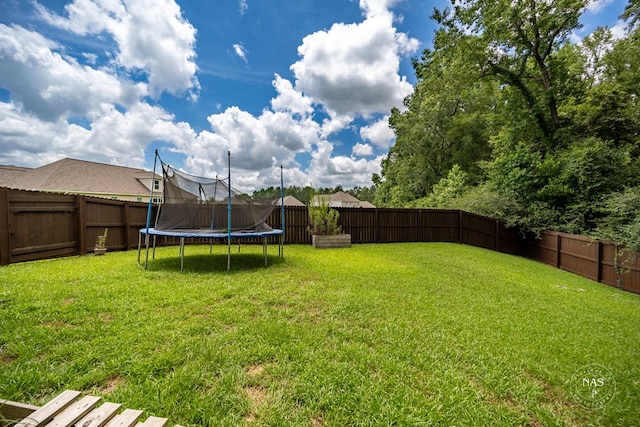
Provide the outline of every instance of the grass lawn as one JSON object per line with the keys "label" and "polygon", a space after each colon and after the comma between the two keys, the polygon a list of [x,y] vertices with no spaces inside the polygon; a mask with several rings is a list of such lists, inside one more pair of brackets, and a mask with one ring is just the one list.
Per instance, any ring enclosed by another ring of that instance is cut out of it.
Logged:
{"label": "grass lawn", "polygon": [[[242,254],[232,254],[232,273],[226,274],[226,247],[215,245],[213,257],[206,246],[186,247],[185,272],[179,272],[178,248],[161,248],[146,272],[137,265],[135,251],[16,264],[0,268],[0,397],[40,405],[65,389],[79,390],[186,425],[291,425],[310,426],[383,425],[569,425],[638,425],[640,418],[640,298],[532,261],[458,244],[423,243],[419,244],[357,245],[345,250],[315,250],[308,246],[285,246],[285,261],[270,255],[268,269],[263,267],[262,246],[242,246]],[[615,378],[615,394],[604,408],[586,409],[573,397],[574,374],[591,363],[603,367]]]}

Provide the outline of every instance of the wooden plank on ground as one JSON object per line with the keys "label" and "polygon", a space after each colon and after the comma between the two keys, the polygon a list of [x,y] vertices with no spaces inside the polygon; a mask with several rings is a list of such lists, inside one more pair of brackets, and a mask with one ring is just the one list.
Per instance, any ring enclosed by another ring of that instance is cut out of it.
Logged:
{"label": "wooden plank on ground", "polygon": [[133,427],[141,416],[143,412],[142,410],[125,409],[122,413],[116,416],[110,421],[106,425],[106,427]]}
{"label": "wooden plank on ground", "polygon": [[74,425],[77,427],[98,427],[102,426],[108,422],[115,415],[122,405],[117,403],[107,402],[95,409],[88,414]]}
{"label": "wooden plank on ground", "polygon": [[71,405],[58,415],[54,419],[51,423],[47,424],[47,427],[68,427],[73,426],[76,422],[82,418],[93,409],[101,398],[94,396],[84,396],[83,398]]}
{"label": "wooden plank on ground", "polygon": [[33,413],[27,418],[23,419],[22,421],[15,425],[15,427],[35,427],[40,426],[59,413],[76,400],[81,393],[73,390],[65,390],[65,391]]}
{"label": "wooden plank on ground", "polygon": [[0,419],[7,421],[15,421],[20,420],[27,417],[40,408],[38,406],[25,404],[18,402],[0,399]]}
{"label": "wooden plank on ground", "polygon": [[168,419],[166,418],[157,417],[153,416],[151,416],[143,423],[138,423],[137,427],[164,427],[168,423]]}

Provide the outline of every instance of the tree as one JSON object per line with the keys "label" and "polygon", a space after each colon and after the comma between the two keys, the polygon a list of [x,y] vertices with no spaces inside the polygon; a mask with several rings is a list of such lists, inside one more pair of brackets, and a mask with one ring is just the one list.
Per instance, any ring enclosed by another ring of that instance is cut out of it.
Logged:
{"label": "tree", "polygon": [[467,187],[467,174],[461,170],[460,166],[455,164],[449,172],[446,177],[441,179],[433,186],[432,191],[426,198],[416,200],[411,205],[412,207],[425,208],[450,208],[453,202],[464,193]]}
{"label": "tree", "polygon": [[[558,144],[557,133],[561,125],[558,109],[558,98],[559,90],[551,63],[559,47],[566,43],[572,31],[580,27],[579,18],[588,3],[584,0],[556,0],[552,1],[528,0],[461,0],[453,2],[454,13],[442,12],[434,15],[441,24],[477,35],[469,54],[483,73],[497,77],[503,84],[513,88],[533,119],[542,137],[543,150],[552,148]],[[521,119],[526,119],[528,115],[521,115]]]}
{"label": "tree", "polygon": [[460,40],[468,37],[454,29],[441,29],[436,35],[433,50],[425,50],[420,61],[414,59],[414,67],[419,80],[412,95],[405,99],[406,111],[392,110],[390,125],[396,136],[396,142],[382,163],[382,176],[376,178],[377,188],[376,203],[382,205],[403,206],[415,199],[427,196],[436,183],[456,164],[467,174],[469,182],[476,183],[482,179],[482,172],[478,165],[478,160],[488,160],[490,156],[489,136],[488,129],[496,107],[496,92],[498,88],[494,81],[481,79],[474,68],[466,63],[464,47]]}

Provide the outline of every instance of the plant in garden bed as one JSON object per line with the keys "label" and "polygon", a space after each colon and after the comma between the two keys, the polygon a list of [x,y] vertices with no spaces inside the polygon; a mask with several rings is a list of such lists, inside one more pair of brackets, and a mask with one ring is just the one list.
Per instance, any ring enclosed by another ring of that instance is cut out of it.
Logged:
{"label": "plant in garden bed", "polygon": [[[317,196],[312,198],[308,208],[309,220],[309,224],[308,230],[312,235],[313,246],[317,248],[322,247],[349,247],[351,243],[351,239],[349,234],[343,234],[341,228],[338,224],[339,216],[339,212],[329,206],[327,198],[322,196]],[[314,200],[318,202],[314,205]]]}

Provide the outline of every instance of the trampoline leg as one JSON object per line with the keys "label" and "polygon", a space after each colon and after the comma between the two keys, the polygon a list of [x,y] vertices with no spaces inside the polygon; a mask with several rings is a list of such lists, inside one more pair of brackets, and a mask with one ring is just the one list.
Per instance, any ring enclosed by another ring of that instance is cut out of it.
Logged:
{"label": "trampoline leg", "polygon": [[184,263],[184,237],[180,237],[180,252],[181,268],[181,272],[183,271]]}
{"label": "trampoline leg", "polygon": [[212,253],[213,243],[213,239],[210,239],[210,256]]}
{"label": "trampoline leg", "polygon": [[265,261],[265,267],[267,267],[267,238],[265,237],[263,237],[263,253]]}
{"label": "trampoline leg", "polygon": [[231,241],[229,237],[228,238],[228,242],[227,246],[228,250],[227,269],[227,273],[231,272],[230,271],[231,257],[230,258],[231,245]]}
{"label": "trampoline leg", "polygon": [[148,268],[148,264],[149,246],[149,239],[150,239],[148,234],[145,234],[145,248],[146,246],[145,253],[145,261],[144,268],[145,270]]}
{"label": "trampoline leg", "polygon": [[153,237],[153,246],[152,255],[152,259],[155,259],[156,245],[156,241],[157,237],[155,234]]}

